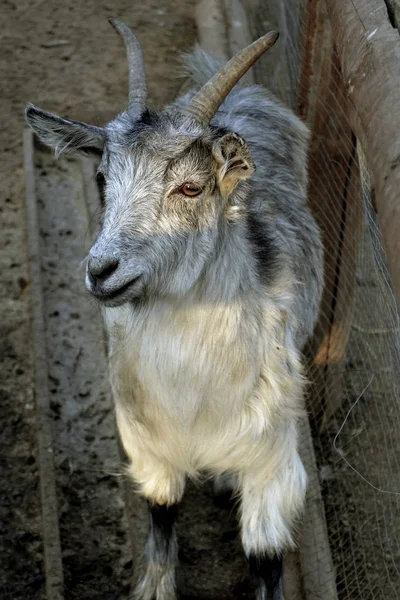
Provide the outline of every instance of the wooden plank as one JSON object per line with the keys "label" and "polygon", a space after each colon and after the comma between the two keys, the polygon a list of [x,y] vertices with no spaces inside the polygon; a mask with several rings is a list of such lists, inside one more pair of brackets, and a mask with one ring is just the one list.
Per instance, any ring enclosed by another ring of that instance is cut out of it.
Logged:
{"label": "wooden plank", "polygon": [[280,33],[279,42],[253,66],[257,82],[263,84],[269,89],[282,101],[294,110],[296,106],[298,82],[301,64],[301,49],[303,45],[303,30],[302,26],[307,0],[292,0],[288,1],[276,0],[243,0],[242,3],[245,9],[251,35],[255,39],[271,29],[278,29]]}
{"label": "wooden plank", "polygon": [[228,41],[226,34],[226,26],[223,0],[201,0],[195,10],[195,18],[201,47],[216,57],[224,61],[228,60],[230,51]]}
{"label": "wooden plank", "polygon": [[49,395],[45,329],[40,260],[38,223],[34,169],[34,139],[32,130],[25,130],[24,135],[24,160],[26,199],[26,210],[28,241],[28,255],[30,271],[30,286],[32,313],[32,334],[34,357],[36,417],[37,426],[38,458],[40,473],[40,485],[45,571],[47,600],[63,600],[63,574],[58,516],[53,448],[52,418]]}
{"label": "wooden plank", "polygon": [[302,524],[299,545],[299,556],[304,588],[304,596],[306,600],[337,600],[336,575],[331,556],[324,506],[320,489],[317,467],[310,428],[308,420],[304,419],[301,423],[300,434],[301,438],[300,447],[301,455],[308,477],[307,505]]}
{"label": "wooden plank", "polygon": [[[101,329],[100,316],[95,315],[82,280],[81,262],[83,241],[87,241],[88,217],[78,162],[65,156],[56,164],[49,151],[34,146],[34,185],[37,201],[36,230],[36,256],[40,270],[41,301],[43,316],[42,341],[38,338],[34,339],[34,351],[43,356],[44,368],[49,378],[43,377],[41,396],[49,399],[51,413],[38,420],[38,436],[52,433],[51,455],[54,461],[58,505],[62,516],[57,524],[57,505],[55,496],[47,482],[43,483],[42,497],[43,511],[47,513],[47,502],[52,510],[52,524],[48,525],[44,517],[44,529],[49,525],[50,534],[59,533],[63,555],[64,589],[73,597],[90,596],[94,591],[94,581],[104,586],[106,578],[110,594],[126,586],[129,575],[124,566],[132,559],[124,533],[127,529],[122,508],[123,504],[122,494],[116,487],[116,482],[122,483],[122,478],[110,478],[111,474],[119,471],[119,461],[113,411],[106,385],[97,375],[106,372],[105,353],[98,334]],[[51,595],[51,580],[54,575],[54,568],[46,566],[47,597],[61,598],[59,594]],[[40,470],[44,479],[55,478],[48,465],[40,461]],[[111,575],[106,576],[102,571],[102,563],[109,565]],[[89,174],[88,183],[96,185]],[[52,261],[57,255],[57,267]],[[35,284],[31,289],[36,290],[40,287]],[[104,540],[98,546],[97,538]],[[77,511],[78,501],[82,508]],[[49,545],[45,538],[45,549]]]}
{"label": "wooden plank", "polygon": [[400,138],[396,133],[400,128],[400,96],[398,92],[400,81],[400,43],[399,32],[390,22],[386,3],[382,0],[326,0],[327,7],[334,37],[340,59],[340,64],[346,83],[346,90],[351,108],[351,117],[354,130],[362,145],[373,181],[378,218],[384,241],[393,288],[399,304],[400,301],[400,264],[398,258],[400,254],[400,204],[398,200],[398,192],[400,185]]}
{"label": "wooden plank", "polygon": [[[233,56],[249,44],[252,40],[246,13],[243,4],[238,0],[224,0],[224,6],[226,26],[226,36],[228,40],[229,54]],[[246,85],[251,85],[255,84],[255,72],[253,67],[242,77],[241,82]]]}
{"label": "wooden plank", "polygon": [[305,38],[306,42],[303,58],[299,92],[298,113],[308,124],[312,133],[309,157],[309,204],[322,230],[325,251],[324,258],[325,282],[320,314],[313,338],[307,351],[313,388],[310,397],[310,409],[322,430],[342,402],[342,373],[344,369],[354,295],[357,249],[362,219],[362,199],[357,151],[357,141],[350,124],[348,102],[338,59],[334,48],[328,15],[323,1],[311,0],[308,5]]}

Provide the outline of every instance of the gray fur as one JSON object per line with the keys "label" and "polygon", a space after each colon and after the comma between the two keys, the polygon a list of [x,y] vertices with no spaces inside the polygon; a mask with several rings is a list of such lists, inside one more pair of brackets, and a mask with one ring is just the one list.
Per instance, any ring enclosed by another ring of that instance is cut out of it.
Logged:
{"label": "gray fur", "polygon": [[[232,478],[241,501],[242,543],[248,556],[279,555],[293,545],[293,527],[305,503],[306,475],[298,453],[298,421],[303,415],[304,384],[300,351],[313,330],[318,315],[323,279],[321,236],[306,203],[308,130],[301,121],[260,86],[234,87],[208,126],[197,122],[184,110],[191,97],[214,73],[220,64],[198,48],[187,60],[195,88],[161,112],[146,112],[137,120],[124,111],[103,129],[61,119],[30,106],[26,119],[44,142],[58,151],[103,149],[100,170],[106,181],[102,229],[89,254],[87,287],[101,301],[110,338],[110,371],[120,435],[130,461],[129,471],[146,497],[161,506],[180,502],[187,477],[197,477],[203,472]],[[161,573],[148,538],[148,568],[136,591],[137,599],[174,600],[174,566]],[[181,186],[188,182],[202,190],[197,197],[185,197]],[[268,597],[261,585],[258,598]]]}
{"label": "gray fur", "polygon": [[31,104],[26,109],[26,118],[28,122],[35,131],[42,142],[54,149],[56,157],[63,153],[78,153],[97,152],[101,154],[104,146],[105,137],[105,133],[103,128],[98,127],[79,122],[61,118],[56,115],[40,109]]}
{"label": "gray fur", "polygon": [[144,571],[135,588],[134,595],[134,600],[175,600],[176,596],[175,577],[175,571],[178,560],[178,547],[175,529],[166,542],[165,547],[160,550],[160,546],[155,538],[157,534],[152,530],[150,530],[146,545]]}

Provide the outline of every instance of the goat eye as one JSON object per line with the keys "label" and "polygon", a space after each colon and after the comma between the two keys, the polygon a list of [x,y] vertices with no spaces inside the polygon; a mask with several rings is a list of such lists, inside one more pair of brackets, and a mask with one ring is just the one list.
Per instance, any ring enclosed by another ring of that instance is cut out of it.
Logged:
{"label": "goat eye", "polygon": [[194,197],[200,194],[202,190],[201,189],[200,187],[194,184],[190,183],[185,183],[180,187],[180,191],[185,195],[189,197]]}

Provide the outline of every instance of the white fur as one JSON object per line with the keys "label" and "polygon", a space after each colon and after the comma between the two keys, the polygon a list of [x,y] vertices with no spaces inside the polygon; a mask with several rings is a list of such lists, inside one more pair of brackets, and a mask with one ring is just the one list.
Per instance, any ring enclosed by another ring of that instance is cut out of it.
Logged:
{"label": "white fur", "polygon": [[[93,148],[104,152],[99,169],[106,181],[102,230],[88,257],[87,288],[102,301],[110,343],[110,369],[119,433],[130,462],[128,471],[150,502],[170,505],[182,499],[186,477],[217,476],[234,481],[241,500],[242,541],[247,555],[274,557],[293,545],[293,527],[305,501],[306,475],[298,453],[298,421],[303,415],[303,379],[300,353],[317,320],[323,280],[322,249],[319,230],[306,204],[308,130],[299,119],[258,86],[232,89],[209,125],[196,122],[186,110],[195,89],[159,114],[144,114],[141,120],[125,111],[103,130],[60,118],[30,106],[26,117],[43,141],[59,151]],[[174,598],[175,549],[169,555],[149,546],[148,569],[137,589],[136,598],[166,600]],[[197,89],[213,75],[218,65],[199,50],[187,60]],[[189,182],[199,187],[199,194],[189,199],[182,192],[182,185]],[[93,272],[93,265],[109,265],[119,260],[112,272]],[[265,598],[265,581],[257,597]],[[281,598],[281,584],[273,597]]]}
{"label": "white fur", "polygon": [[291,334],[291,305],[294,301],[289,292],[287,282],[279,281],[269,292],[256,297],[237,298],[228,303],[196,300],[196,291],[181,300],[159,299],[141,310],[127,305],[118,309],[105,309],[106,322],[110,333],[110,363],[118,426],[123,444],[131,463],[129,471],[145,496],[160,504],[170,504],[181,500],[186,476],[196,477],[203,472],[215,474],[236,473],[242,500],[243,543],[246,551],[274,553],[292,546],[292,525],[302,508],[306,485],[306,476],[297,451],[297,421],[302,411],[303,380],[299,358]]}

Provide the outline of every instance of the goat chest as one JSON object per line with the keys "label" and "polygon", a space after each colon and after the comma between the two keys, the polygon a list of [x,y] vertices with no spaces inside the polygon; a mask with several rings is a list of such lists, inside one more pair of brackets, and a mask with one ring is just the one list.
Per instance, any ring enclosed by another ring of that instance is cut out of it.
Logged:
{"label": "goat chest", "polygon": [[110,365],[114,391],[126,401],[134,403],[134,412],[139,414],[163,411],[186,426],[190,426],[197,419],[199,411],[209,411],[223,418],[250,394],[260,369],[260,334],[257,319],[249,314],[241,304],[223,305],[189,304],[173,305],[165,301],[158,301],[150,309],[135,311],[132,307],[109,311],[106,319],[110,337]]}
{"label": "goat chest", "polygon": [[136,311],[129,307],[106,311],[106,322],[110,337],[110,375],[117,408],[117,419],[124,443],[131,458],[148,453],[174,463],[181,461],[181,470],[188,473],[203,469],[223,470],[232,467],[230,461],[243,462],[254,447],[265,444],[265,432],[274,430],[271,418],[284,413],[286,402],[291,413],[301,387],[296,383],[297,369],[289,365],[282,335],[283,320],[272,306],[267,317],[261,318],[260,313],[241,303],[225,305],[189,304],[174,305],[160,300],[149,309]]}

